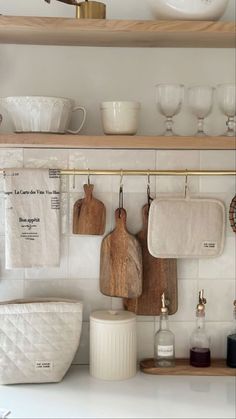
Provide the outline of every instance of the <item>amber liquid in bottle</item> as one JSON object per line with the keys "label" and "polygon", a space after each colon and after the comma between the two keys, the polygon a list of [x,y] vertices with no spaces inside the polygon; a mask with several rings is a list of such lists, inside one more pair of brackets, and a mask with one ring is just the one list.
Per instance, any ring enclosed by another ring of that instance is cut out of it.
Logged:
{"label": "amber liquid in bottle", "polygon": [[206,331],[205,326],[205,308],[206,300],[204,297],[204,289],[199,294],[199,304],[197,305],[196,316],[196,327],[192,334],[191,338],[190,347],[190,365],[194,367],[209,367],[211,363],[210,343],[210,339]]}
{"label": "amber liquid in bottle", "polygon": [[210,350],[207,348],[192,348],[190,351],[190,363],[192,366],[199,367],[206,367],[210,366],[210,358],[211,360]]}

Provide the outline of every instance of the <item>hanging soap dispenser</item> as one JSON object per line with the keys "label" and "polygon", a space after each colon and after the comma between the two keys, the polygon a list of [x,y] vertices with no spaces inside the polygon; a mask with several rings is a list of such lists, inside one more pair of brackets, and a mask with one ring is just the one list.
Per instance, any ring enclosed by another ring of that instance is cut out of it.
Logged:
{"label": "hanging soap dispenser", "polygon": [[234,301],[233,320],[232,325],[232,329],[230,333],[227,338],[227,366],[232,368],[236,368],[236,300]]}
{"label": "hanging soap dispenser", "polygon": [[156,332],[155,337],[154,351],[155,365],[158,367],[171,367],[175,365],[175,337],[173,333],[169,330],[168,317],[168,309],[166,305],[165,293],[163,293],[161,297],[161,302],[162,304],[161,308],[160,323],[160,329]]}
{"label": "hanging soap dispenser", "polygon": [[197,367],[209,367],[211,362],[210,347],[210,339],[206,331],[205,326],[205,305],[207,301],[204,297],[204,290],[199,291],[199,302],[197,306],[196,313],[196,327],[192,334],[190,341],[190,365]]}

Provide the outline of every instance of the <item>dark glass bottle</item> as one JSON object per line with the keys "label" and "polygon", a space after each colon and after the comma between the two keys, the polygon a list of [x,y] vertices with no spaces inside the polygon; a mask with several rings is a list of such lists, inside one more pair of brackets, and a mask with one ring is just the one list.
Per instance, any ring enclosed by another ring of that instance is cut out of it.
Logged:
{"label": "dark glass bottle", "polygon": [[190,344],[190,365],[197,367],[209,367],[211,363],[210,344],[210,339],[206,331],[205,326],[205,308],[206,300],[204,297],[204,290],[199,291],[199,302],[197,306],[196,315],[196,327],[192,334]]}
{"label": "dark glass bottle", "polygon": [[234,302],[233,322],[231,333],[228,335],[227,340],[227,366],[232,368],[236,368],[236,299]]}

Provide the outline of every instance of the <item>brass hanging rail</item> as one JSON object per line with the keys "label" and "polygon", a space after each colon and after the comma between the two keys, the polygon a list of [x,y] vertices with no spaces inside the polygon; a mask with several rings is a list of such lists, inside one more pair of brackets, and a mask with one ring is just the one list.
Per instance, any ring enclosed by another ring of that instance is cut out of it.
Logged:
{"label": "brass hanging rail", "polygon": [[[60,171],[61,175],[65,175],[65,176],[69,175],[73,176],[74,175],[102,175],[107,176],[105,175],[126,176],[236,176],[236,170],[182,170],[161,170],[143,169],[139,170],[119,169],[112,170],[92,169],[62,169]],[[4,174],[4,169],[0,169],[0,174]],[[17,171],[23,168],[14,168]]]}
{"label": "brass hanging rail", "polygon": [[212,171],[206,170],[151,170],[145,169],[147,170],[129,170],[123,169],[117,170],[85,169],[80,170],[80,169],[68,169],[64,170],[61,170],[61,175],[105,175],[128,176],[236,176],[236,170],[210,170]]}

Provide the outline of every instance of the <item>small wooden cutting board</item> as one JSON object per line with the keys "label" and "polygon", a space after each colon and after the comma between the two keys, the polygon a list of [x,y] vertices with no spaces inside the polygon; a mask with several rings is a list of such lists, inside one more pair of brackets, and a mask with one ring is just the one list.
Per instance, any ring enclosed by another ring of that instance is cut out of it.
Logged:
{"label": "small wooden cutting board", "polygon": [[85,194],[85,198],[79,200],[75,202],[73,210],[73,234],[88,235],[103,235],[105,231],[106,215],[106,208],[102,202],[93,197],[93,193],[94,185],[90,184],[85,184],[84,187]]}
{"label": "small wooden cutting board", "polygon": [[170,314],[174,314],[177,310],[177,261],[174,259],[163,259],[155,258],[149,253],[147,244],[148,218],[149,207],[148,204],[143,207],[143,226],[141,231],[136,236],[141,245],[143,262],[143,291],[141,297],[134,299],[124,299],[124,306],[126,310],[133,312],[139,315],[151,316],[160,315],[161,303],[161,296],[165,291],[166,298],[169,303],[168,308]]}
{"label": "small wooden cutting board", "polygon": [[136,238],[128,232],[126,225],[127,212],[123,209],[117,209],[115,213],[116,223],[115,229],[107,236],[103,240],[101,248],[100,282],[100,290],[105,295],[114,297],[135,298],[141,295],[142,289],[142,257],[141,246]]}

